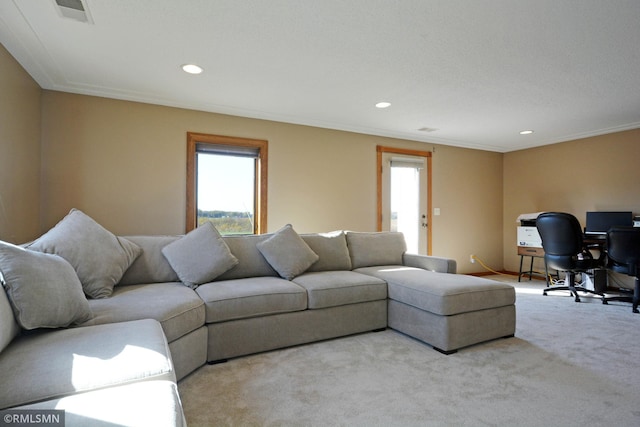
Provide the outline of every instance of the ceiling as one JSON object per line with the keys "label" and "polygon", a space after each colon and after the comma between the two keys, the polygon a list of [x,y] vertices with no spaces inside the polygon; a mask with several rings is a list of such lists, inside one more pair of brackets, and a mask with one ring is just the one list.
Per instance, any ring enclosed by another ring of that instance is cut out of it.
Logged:
{"label": "ceiling", "polygon": [[[506,152],[640,127],[640,0],[197,0],[81,0],[90,21],[86,23],[64,16],[54,0],[1,0],[0,5],[0,41],[43,89],[120,99],[485,150]],[[201,75],[188,75],[180,67],[189,62],[205,68]],[[379,100],[392,103],[386,110],[374,107]],[[535,130],[531,135],[519,135],[521,130]]]}

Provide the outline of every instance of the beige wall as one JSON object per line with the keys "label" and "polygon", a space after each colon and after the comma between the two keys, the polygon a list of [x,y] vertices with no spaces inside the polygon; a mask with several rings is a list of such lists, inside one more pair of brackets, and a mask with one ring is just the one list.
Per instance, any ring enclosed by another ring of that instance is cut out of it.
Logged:
{"label": "beige wall", "polygon": [[468,263],[469,253],[476,253],[500,269],[502,260],[502,240],[497,236],[502,230],[502,154],[434,145],[317,128],[49,91],[42,91],[43,145],[42,231],[51,227],[73,207],[82,209],[107,228],[118,234],[171,234],[185,232],[186,133],[190,131],[269,140],[268,230],[273,231],[290,222],[300,232],[327,231],[337,229],[376,230],[376,144],[423,150],[436,149],[433,158],[433,206],[441,208],[442,214],[433,219],[433,254],[457,258],[460,272],[480,271],[479,266]]}
{"label": "beige wall", "polygon": [[564,211],[574,214],[584,226],[587,211],[630,210],[640,216],[640,168],[637,163],[640,158],[640,129],[632,130],[504,154],[504,266],[507,270],[518,271],[519,258],[516,253],[516,218],[522,213],[545,211]]}
{"label": "beige wall", "polygon": [[16,243],[27,241],[36,237],[39,231],[40,161],[40,88],[35,82],[4,48],[0,44],[0,240]]}
{"label": "beige wall", "polygon": [[433,254],[455,258],[458,263],[458,271],[463,273],[476,272],[487,272],[477,263],[472,265],[469,260],[471,254],[475,255],[493,270],[502,270],[502,239],[501,230],[503,219],[502,214],[503,200],[495,194],[497,190],[502,188],[503,175],[502,154],[477,150],[463,149],[443,146],[437,148],[434,155],[433,176],[434,187],[433,192],[433,206],[441,208],[441,216],[433,216],[433,228],[434,245],[438,250]]}
{"label": "beige wall", "polygon": [[483,272],[482,266],[468,262],[473,253],[492,268],[517,271],[519,259],[515,252],[516,218],[520,213],[553,210],[571,211],[584,223],[586,210],[630,210],[640,214],[640,168],[635,167],[640,154],[640,129],[503,154],[201,112],[42,90],[1,46],[0,51],[0,190],[0,240],[24,242],[49,229],[73,207],[84,210],[109,229],[119,234],[182,234],[185,222],[186,132],[193,131],[269,140],[269,231],[291,222],[300,232],[324,231],[336,229],[375,230],[375,146],[380,145],[433,151],[433,206],[441,209],[441,215],[432,217],[433,254],[457,259],[460,273]]}

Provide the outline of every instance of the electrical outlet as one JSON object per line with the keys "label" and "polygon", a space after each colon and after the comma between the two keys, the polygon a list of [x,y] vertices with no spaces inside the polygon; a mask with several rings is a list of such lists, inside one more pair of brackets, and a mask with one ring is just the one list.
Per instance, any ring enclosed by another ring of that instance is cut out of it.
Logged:
{"label": "electrical outlet", "polygon": [[470,261],[471,263],[475,263],[475,255],[471,254],[473,255],[470,255]]}

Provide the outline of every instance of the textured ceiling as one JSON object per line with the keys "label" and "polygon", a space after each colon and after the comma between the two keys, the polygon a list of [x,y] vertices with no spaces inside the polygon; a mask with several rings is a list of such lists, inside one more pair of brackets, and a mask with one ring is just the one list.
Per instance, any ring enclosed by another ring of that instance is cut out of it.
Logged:
{"label": "textured ceiling", "polygon": [[[54,0],[1,0],[0,5],[0,41],[44,89],[92,95],[373,134],[457,146],[504,152],[640,127],[640,0],[629,0],[268,0],[84,0],[94,23],[83,23],[61,16]],[[202,75],[186,75],[179,66],[194,62],[206,69]],[[391,101],[391,107],[383,110],[374,107],[377,101]],[[534,129],[533,135],[518,135],[524,129]]]}

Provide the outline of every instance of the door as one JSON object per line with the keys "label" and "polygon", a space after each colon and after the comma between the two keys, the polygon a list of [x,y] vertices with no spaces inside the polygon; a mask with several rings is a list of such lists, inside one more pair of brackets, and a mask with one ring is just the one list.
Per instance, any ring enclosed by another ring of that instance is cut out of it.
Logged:
{"label": "door", "polygon": [[429,175],[431,153],[408,150],[403,150],[379,147],[379,194],[379,231],[398,231],[404,234],[408,253],[431,254],[430,241],[430,173]]}

